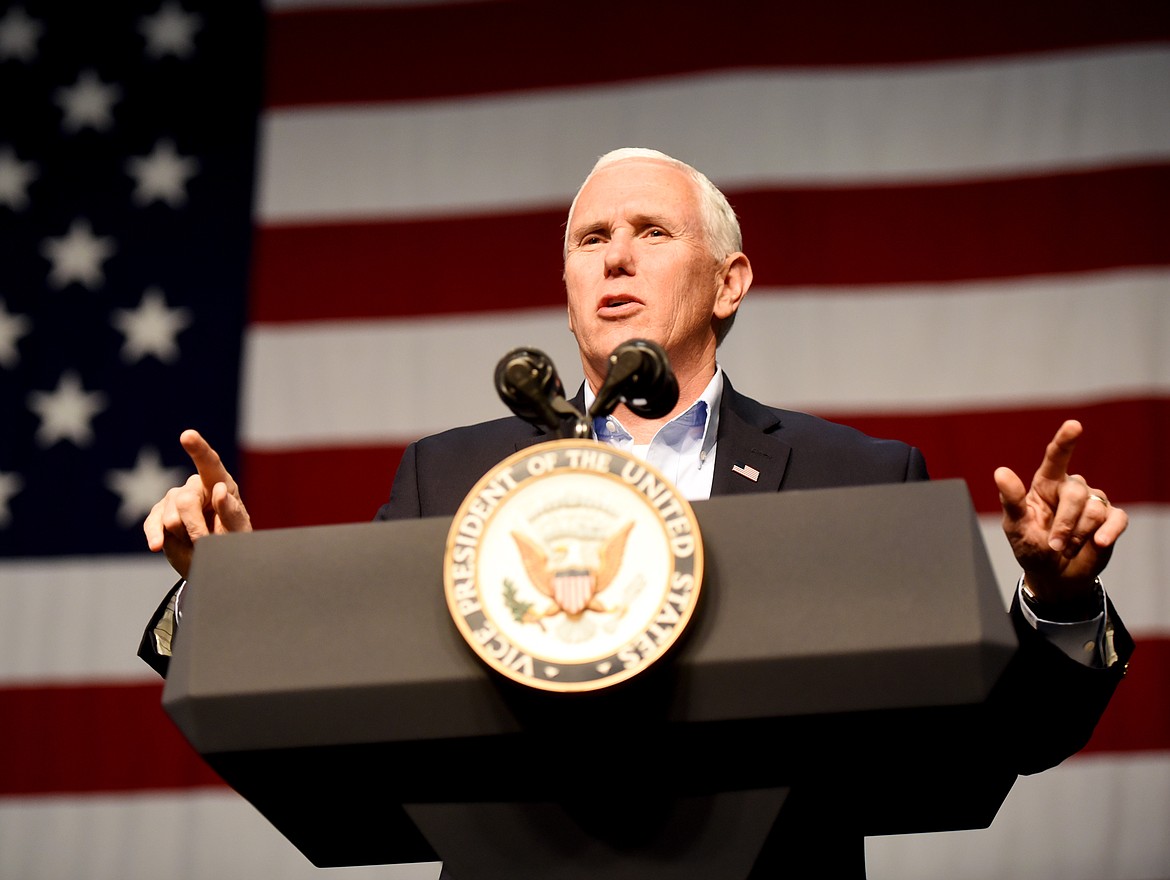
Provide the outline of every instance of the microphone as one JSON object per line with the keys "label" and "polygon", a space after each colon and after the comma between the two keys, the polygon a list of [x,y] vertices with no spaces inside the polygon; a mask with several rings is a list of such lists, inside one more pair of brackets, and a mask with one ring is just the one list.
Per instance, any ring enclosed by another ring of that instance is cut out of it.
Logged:
{"label": "microphone", "polygon": [[[588,436],[588,425],[584,426],[584,434],[579,426],[584,423],[583,417],[565,398],[563,385],[550,358],[538,349],[516,348],[505,355],[497,364],[495,375],[495,386],[500,397],[514,414],[537,427],[548,427],[564,437]],[[572,419],[572,424],[566,424],[566,419]]]}
{"label": "microphone", "polygon": [[589,413],[590,419],[608,415],[622,402],[637,416],[654,419],[667,415],[678,401],[679,387],[665,350],[655,342],[643,339],[635,339],[619,345],[609,357],[610,367],[605,380],[598,392]]}

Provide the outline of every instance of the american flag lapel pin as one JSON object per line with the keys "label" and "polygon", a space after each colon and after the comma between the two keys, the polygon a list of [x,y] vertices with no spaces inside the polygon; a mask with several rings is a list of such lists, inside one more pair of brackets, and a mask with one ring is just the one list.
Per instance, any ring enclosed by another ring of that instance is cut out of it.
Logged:
{"label": "american flag lapel pin", "polygon": [[749,479],[754,482],[758,481],[760,473],[759,471],[743,462],[738,461],[733,464],[732,470],[737,473]]}

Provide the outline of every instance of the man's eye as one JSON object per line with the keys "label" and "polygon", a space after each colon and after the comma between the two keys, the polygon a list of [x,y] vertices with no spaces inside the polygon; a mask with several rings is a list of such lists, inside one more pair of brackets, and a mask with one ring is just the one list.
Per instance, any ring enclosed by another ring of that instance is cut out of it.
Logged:
{"label": "man's eye", "polygon": [[596,234],[590,234],[583,237],[580,243],[584,246],[600,243],[601,239],[600,235]]}

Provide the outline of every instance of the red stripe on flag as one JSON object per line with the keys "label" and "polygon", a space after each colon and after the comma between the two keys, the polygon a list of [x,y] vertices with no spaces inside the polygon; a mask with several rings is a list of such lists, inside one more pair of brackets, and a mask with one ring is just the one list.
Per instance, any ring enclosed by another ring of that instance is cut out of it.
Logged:
{"label": "red stripe on flag", "polygon": [[[488,311],[502,311],[563,305],[562,258],[564,211],[392,222],[365,222],[296,226],[264,226],[257,231],[253,255],[252,322],[264,323],[399,316],[421,316]],[[518,279],[513,248],[500,248],[499,231],[504,230],[509,241],[522,242],[524,271]]]}
{"label": "red stripe on flag", "polygon": [[[253,523],[263,529],[369,521],[388,499],[391,485],[405,445],[387,445],[264,452],[241,450],[239,483]],[[305,475],[292,480],[289,475]]]}
{"label": "red stripe on flag", "polygon": [[78,792],[111,792],[150,789],[179,789],[224,785],[188,743],[161,708],[162,683],[139,685],[91,685],[0,688],[0,751],[0,796]]}
{"label": "red stripe on flag", "polygon": [[[944,282],[1170,264],[1170,238],[1157,223],[1133,224],[1133,217],[1158,217],[1170,201],[1170,164],[1031,178],[935,185],[733,191],[728,195],[742,221],[757,286],[834,285]],[[503,311],[564,305],[561,248],[566,211],[561,210],[426,220],[263,226],[256,235],[251,318],[260,323]],[[517,279],[514,249],[503,248],[490,230],[505,229],[509,241],[524,242],[525,272]]]}
{"label": "red stripe on flag", "polygon": [[993,473],[998,466],[1010,466],[1027,484],[1040,463],[1043,450],[1065,418],[1076,418],[1086,429],[1070,463],[1074,472],[1083,473],[1093,486],[1102,488],[1116,504],[1170,503],[1170,469],[1165,456],[1166,439],[1170,434],[1170,399],[1157,397],[1041,407],[938,414],[829,416],[875,436],[898,438],[922,449],[933,479],[960,478],[967,481],[975,507],[981,513],[997,513],[1000,509]]}
{"label": "red stripe on flag", "polygon": [[902,0],[891,4],[851,4],[846,28],[838,11],[814,4],[774,4],[748,0],[720,4],[719,21],[734,21],[735,40],[712,37],[712,9],[706,4],[673,4],[670,15],[631,10],[622,16],[616,37],[637,51],[599,52],[595,28],[585,27],[580,6],[536,1],[532,2],[477,2],[413,7],[286,11],[268,15],[267,103],[272,107],[442,98],[510,90],[578,86],[715,69],[844,66],[924,62],[1160,40],[1170,38],[1170,23],[1160,0],[1105,4],[1092,0],[1030,3],[990,0],[971,6]]}
{"label": "red stripe on flag", "polygon": [[794,189],[729,195],[744,228],[746,253],[751,257],[757,285],[846,285],[961,281],[1170,264],[1170,238],[1157,223],[1137,224],[1134,217],[1159,217],[1170,200],[1170,165],[1156,165],[1034,177],[932,185]]}

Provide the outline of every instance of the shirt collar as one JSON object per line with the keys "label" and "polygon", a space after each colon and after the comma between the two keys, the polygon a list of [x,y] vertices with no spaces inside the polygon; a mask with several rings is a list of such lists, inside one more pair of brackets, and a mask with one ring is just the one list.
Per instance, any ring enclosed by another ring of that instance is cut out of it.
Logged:
{"label": "shirt collar", "polygon": [[[719,412],[724,384],[722,368],[717,362],[714,375],[702,393],[689,408],[659,429],[659,435],[670,426],[693,427],[703,424],[704,428],[700,457],[705,460],[714,446],[718,435]],[[616,418],[594,418],[593,423],[594,437],[603,442],[617,442],[630,439],[630,435]],[[596,397],[588,382],[584,383],[584,402],[586,413],[592,406]]]}

